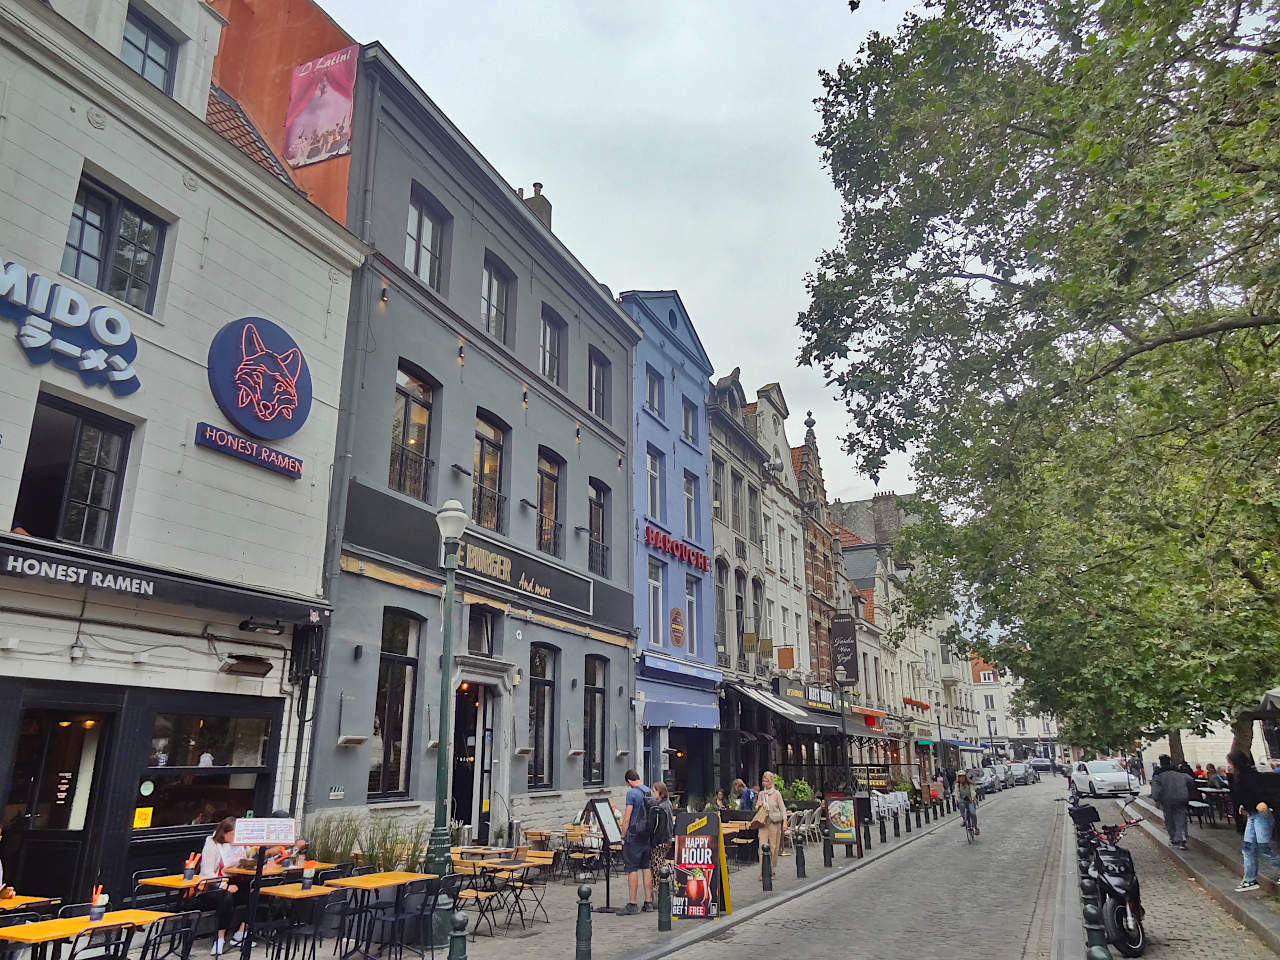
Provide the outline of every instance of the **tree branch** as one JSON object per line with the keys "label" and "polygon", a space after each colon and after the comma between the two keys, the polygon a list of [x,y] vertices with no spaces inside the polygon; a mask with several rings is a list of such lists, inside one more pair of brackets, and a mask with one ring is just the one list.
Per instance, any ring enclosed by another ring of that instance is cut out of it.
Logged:
{"label": "tree branch", "polygon": [[1090,384],[1118,370],[1135,357],[1171,344],[1207,337],[1216,333],[1247,329],[1255,329],[1280,323],[1280,317],[1266,316],[1261,317],[1251,316],[1186,328],[1172,333],[1145,341],[1123,352],[1076,385],[1082,386]]}

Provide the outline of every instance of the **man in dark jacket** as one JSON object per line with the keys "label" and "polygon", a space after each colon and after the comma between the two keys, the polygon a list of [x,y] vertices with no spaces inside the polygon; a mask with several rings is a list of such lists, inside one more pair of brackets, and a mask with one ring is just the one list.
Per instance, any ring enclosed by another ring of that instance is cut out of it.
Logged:
{"label": "man in dark jacket", "polygon": [[1272,852],[1270,845],[1274,829],[1273,810],[1280,805],[1280,774],[1258,772],[1250,755],[1241,751],[1234,751],[1227,756],[1232,771],[1231,784],[1231,795],[1238,812],[1247,818],[1242,848],[1244,876],[1240,884],[1234,889],[1238,892],[1246,892],[1258,889],[1257,879],[1259,854],[1265,857],[1280,872],[1280,856]]}
{"label": "man in dark jacket", "polygon": [[1174,768],[1171,757],[1163,754],[1159,759],[1161,766],[1151,782],[1151,797],[1161,807],[1171,845],[1187,850],[1188,805],[1195,795],[1195,785],[1194,778]]}

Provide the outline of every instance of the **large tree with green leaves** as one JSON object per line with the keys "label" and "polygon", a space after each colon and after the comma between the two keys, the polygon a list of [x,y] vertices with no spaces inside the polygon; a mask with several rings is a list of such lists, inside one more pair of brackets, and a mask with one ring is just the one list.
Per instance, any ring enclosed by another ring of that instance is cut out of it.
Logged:
{"label": "large tree with green leaves", "polygon": [[942,0],[907,18],[894,36],[871,35],[855,59],[824,75],[819,144],[843,202],[842,238],[809,276],[811,306],[801,317],[803,362],[821,367],[852,413],[846,444],[857,466],[875,478],[895,451],[912,453],[923,522],[909,529],[905,546],[923,562],[910,592],[916,614],[953,607],[989,655],[1020,677],[1028,706],[1057,713],[1072,740],[1097,747],[1122,746],[1137,735],[1175,728],[1202,729],[1251,705],[1280,678],[1280,247],[1280,15],[1274,2]]}

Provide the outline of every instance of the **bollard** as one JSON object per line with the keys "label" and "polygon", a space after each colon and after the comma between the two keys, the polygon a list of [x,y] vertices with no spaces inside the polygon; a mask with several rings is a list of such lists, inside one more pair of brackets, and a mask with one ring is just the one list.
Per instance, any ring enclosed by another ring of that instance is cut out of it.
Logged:
{"label": "bollard", "polygon": [[832,838],[828,835],[824,833],[823,842],[823,866],[829,868],[833,866],[834,852]]}
{"label": "bollard", "polygon": [[882,815],[878,818],[879,822],[879,840],[882,844],[887,843],[887,827],[886,820]]}
{"label": "bollard", "polygon": [[951,803],[950,796],[946,795],[943,800],[944,812],[949,815],[951,812]]}
{"label": "bollard", "polygon": [[773,890],[772,878],[773,871],[772,866],[770,845],[767,843],[762,843],[760,849],[761,877],[763,891],[770,892]]}
{"label": "bollard", "polygon": [[578,887],[579,900],[576,933],[576,939],[575,960],[591,960],[592,919],[591,921],[592,910],[590,901],[592,890],[590,886],[584,883]]}
{"label": "bollard", "polygon": [[[461,911],[455,911],[451,917],[452,928],[448,950],[448,960],[467,960],[467,942],[466,938],[467,918]],[[586,960],[590,960],[589,949]]]}
{"label": "bollard", "polygon": [[863,821],[863,841],[864,849],[869,852],[871,848],[871,821],[869,817]]}
{"label": "bollard", "polygon": [[1101,921],[1101,908],[1095,903],[1088,903],[1083,906],[1084,925],[1086,937],[1086,942],[1090,948],[1100,946],[1105,948],[1107,943],[1105,929]]}
{"label": "bollard", "polygon": [[1082,904],[1096,902],[1096,883],[1092,878],[1086,877],[1081,879],[1079,885],[1081,892],[1081,896]]}
{"label": "bollard", "polygon": [[915,823],[916,829],[921,829],[921,810],[919,806],[914,808],[915,819]]}
{"label": "bollard", "polygon": [[1091,946],[1086,953],[1086,960],[1112,960],[1112,954],[1108,947],[1104,946]]}
{"label": "bollard", "polygon": [[892,816],[893,828],[893,834],[895,839],[900,837],[901,835],[900,829],[899,814],[897,810],[895,810]]}
{"label": "bollard", "polygon": [[796,835],[793,842],[796,865],[796,874],[797,878],[807,878],[805,858],[804,841],[802,836]]}
{"label": "bollard", "polygon": [[670,863],[664,862],[659,872],[657,904],[658,912],[658,930],[663,932],[672,930],[672,869]]}
{"label": "bollard", "polygon": [[[846,844],[845,847],[846,854],[846,858],[854,858],[854,844]],[[856,833],[856,826],[855,831]]]}
{"label": "bollard", "polygon": [[911,826],[912,811],[910,807],[904,813],[903,819],[905,823],[905,829],[909,835],[912,831],[912,824]]}

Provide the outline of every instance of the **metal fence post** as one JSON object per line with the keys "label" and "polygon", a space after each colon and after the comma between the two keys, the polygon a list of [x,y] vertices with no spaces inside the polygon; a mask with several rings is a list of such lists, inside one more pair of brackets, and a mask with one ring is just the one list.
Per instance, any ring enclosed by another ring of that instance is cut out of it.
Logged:
{"label": "metal fence post", "polygon": [[823,838],[823,863],[824,867],[832,867],[834,854],[833,842],[829,832],[825,832]]}
{"label": "metal fence post", "polygon": [[575,960],[591,960],[592,912],[590,900],[592,893],[592,888],[584,883],[578,887],[578,895],[579,899],[576,932]]}
{"label": "metal fence post", "polygon": [[871,821],[869,817],[863,820],[863,843],[865,850],[869,852],[871,848]]}
{"label": "metal fence post", "polygon": [[916,829],[921,829],[921,819],[922,815],[920,806],[916,806],[914,809],[915,823]]}

